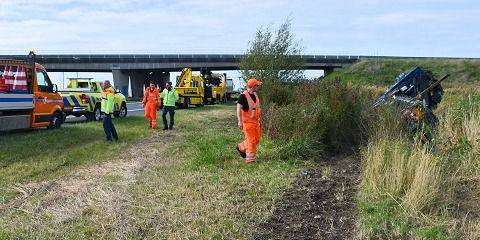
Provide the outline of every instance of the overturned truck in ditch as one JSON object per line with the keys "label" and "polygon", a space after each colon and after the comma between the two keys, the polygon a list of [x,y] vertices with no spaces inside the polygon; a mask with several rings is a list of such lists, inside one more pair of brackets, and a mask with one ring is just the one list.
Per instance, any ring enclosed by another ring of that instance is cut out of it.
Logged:
{"label": "overturned truck in ditch", "polygon": [[432,130],[436,128],[438,124],[438,119],[433,112],[442,99],[443,95],[443,88],[441,84],[449,75],[448,74],[437,80],[430,71],[424,70],[418,66],[409,71],[402,73],[396,77],[395,83],[374,102],[373,107],[376,108],[385,104],[395,104],[402,110],[401,115],[408,124],[410,132],[418,135],[423,143],[429,143],[433,141]]}

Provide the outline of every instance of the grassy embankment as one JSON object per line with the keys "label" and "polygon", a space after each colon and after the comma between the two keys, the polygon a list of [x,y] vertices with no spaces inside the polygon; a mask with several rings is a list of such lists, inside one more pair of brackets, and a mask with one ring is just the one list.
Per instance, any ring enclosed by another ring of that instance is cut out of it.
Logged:
{"label": "grassy embankment", "polygon": [[[172,135],[153,134],[153,139],[165,139],[151,146],[158,150],[146,164],[134,176],[111,173],[101,177],[101,184],[95,184],[93,197],[87,194],[79,212],[69,213],[67,218],[58,216],[64,206],[48,202],[50,193],[39,193],[20,208],[8,210],[0,219],[4,236],[19,235],[25,237],[69,237],[156,236],[216,238],[244,238],[253,230],[249,228],[269,215],[273,202],[290,182],[300,166],[292,163],[291,158],[311,159],[326,153],[340,153],[360,147],[363,161],[362,186],[359,196],[361,234],[365,238],[418,238],[477,237],[478,227],[478,179],[478,100],[462,100],[469,93],[478,74],[478,63],[466,68],[462,62],[445,62],[389,61],[361,62],[342,72],[337,72],[326,78],[328,82],[315,81],[294,87],[283,85],[275,86],[275,95],[266,96],[264,125],[266,134],[275,141],[264,141],[260,149],[264,160],[254,167],[243,166],[232,149],[241,136],[231,125],[235,125],[233,111],[220,106],[218,111],[206,108],[179,112],[180,131]],[[370,80],[383,85],[399,73],[418,63],[433,70],[437,77],[445,69],[451,69],[450,73],[455,73],[446,85],[455,87],[447,89],[445,99],[439,108],[441,124],[435,148],[430,149],[414,143],[399,127],[398,117],[386,115],[374,123],[369,105],[372,100],[371,87],[358,87],[358,83],[370,85]],[[117,156],[117,161],[139,160],[133,155]],[[334,82],[334,76],[341,76],[349,84]],[[142,151],[142,144],[134,146]],[[376,70],[368,70],[374,65]],[[111,196],[117,197],[115,202]]]}
{"label": "grassy embankment", "polygon": [[480,62],[427,60],[416,61],[379,60],[381,61],[363,61],[330,77],[339,76],[351,82],[357,81],[364,85],[377,84],[381,85],[390,84],[398,73],[405,71],[416,65],[432,70],[436,77],[450,72],[451,76],[445,83],[446,90],[444,99],[437,112],[441,122],[435,135],[436,143],[432,146],[426,146],[415,142],[402,128],[402,121],[397,113],[388,109],[381,113],[376,123],[371,125],[371,133],[368,145],[362,149],[362,182],[359,197],[361,238],[394,239],[478,239],[480,235],[480,214],[479,209],[480,181],[480,95],[478,89],[480,77]]}
{"label": "grassy embankment", "polygon": [[16,185],[32,181],[39,181],[51,179],[61,176],[73,170],[76,166],[89,165],[108,160],[122,153],[122,149],[126,148],[133,142],[150,134],[146,128],[144,119],[137,117],[129,117],[125,119],[115,120],[116,127],[121,139],[120,143],[112,144],[104,141],[104,134],[101,122],[94,122],[75,124],[64,124],[61,129],[55,130],[40,129],[36,130],[15,132],[16,133],[3,133],[0,136],[0,205],[20,193],[16,189]]}
{"label": "grassy embankment", "polygon": [[374,85],[378,85],[383,86],[392,84],[399,73],[410,70],[413,66],[419,66],[427,70],[431,70],[435,77],[440,77],[448,73],[452,76],[444,82],[444,85],[448,87],[467,86],[477,83],[480,79],[480,61],[454,60],[433,60],[425,59],[421,60],[415,59],[407,60],[391,60],[380,59],[376,60],[367,60],[361,61],[343,70],[331,74],[326,78],[335,78],[337,75],[346,81],[369,86]]}
{"label": "grassy embankment", "polygon": [[[63,130],[49,131],[38,131],[2,136],[2,149],[9,151],[7,155],[2,155],[2,170],[1,175],[4,187],[48,189],[36,192],[19,205],[2,211],[0,215],[0,238],[68,238],[72,239],[87,238],[165,238],[178,239],[193,238],[212,239],[219,238],[240,239],[247,238],[255,225],[269,216],[274,202],[291,182],[304,164],[299,164],[292,160],[276,161],[277,146],[265,139],[260,146],[260,162],[254,165],[245,165],[239,157],[233,146],[241,139],[241,133],[235,127],[234,105],[228,105],[177,111],[177,130],[170,132],[157,131],[150,133],[142,117],[130,117],[116,123],[124,142],[117,144],[103,143],[100,123],[89,123],[66,126]],[[18,148],[18,142],[28,142],[29,149]],[[6,156],[15,156],[14,160],[7,161]],[[45,151],[52,148],[54,152]]]}

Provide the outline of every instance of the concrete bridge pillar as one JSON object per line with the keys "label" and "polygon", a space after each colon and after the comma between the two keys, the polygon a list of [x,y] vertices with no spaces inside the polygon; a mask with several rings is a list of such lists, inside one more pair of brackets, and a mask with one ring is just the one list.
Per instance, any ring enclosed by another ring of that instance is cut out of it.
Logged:
{"label": "concrete bridge pillar", "polygon": [[334,69],[335,68],[327,68],[323,69],[324,71],[324,76],[326,76],[332,73],[333,73]]}
{"label": "concrete bridge pillar", "polygon": [[141,99],[143,96],[143,87],[149,85],[150,81],[153,81],[163,89],[165,85],[170,79],[170,73],[159,70],[112,70],[114,81],[116,88],[122,91],[123,94],[123,89],[127,89],[124,91],[128,91],[128,80],[130,77],[132,93],[132,98],[137,99]]}
{"label": "concrete bridge pillar", "polygon": [[125,73],[120,70],[112,70],[113,77],[114,83],[113,83],[115,88],[119,90],[120,90],[126,97],[128,93],[128,83],[129,75]]}

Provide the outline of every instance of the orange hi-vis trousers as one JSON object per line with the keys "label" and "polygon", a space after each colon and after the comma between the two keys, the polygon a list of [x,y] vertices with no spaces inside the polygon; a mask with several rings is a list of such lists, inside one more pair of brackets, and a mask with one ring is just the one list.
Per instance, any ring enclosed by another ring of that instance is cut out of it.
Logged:
{"label": "orange hi-vis trousers", "polygon": [[258,145],[259,144],[261,136],[261,127],[259,122],[243,122],[244,141],[243,141],[237,145],[240,151],[246,153],[246,157],[245,159],[246,163],[251,163],[256,161],[257,144]]}
{"label": "orange hi-vis trousers", "polygon": [[151,128],[155,128],[157,121],[156,123],[157,115],[157,106],[156,102],[152,101],[148,101],[145,106],[145,115],[148,120],[149,120],[150,126]]}
{"label": "orange hi-vis trousers", "polygon": [[153,87],[147,87],[144,93],[143,104],[145,104],[145,115],[146,117],[149,121],[150,126],[152,129],[155,128],[156,124],[157,112],[157,104],[159,104],[159,100],[160,98],[159,93],[157,88]]}

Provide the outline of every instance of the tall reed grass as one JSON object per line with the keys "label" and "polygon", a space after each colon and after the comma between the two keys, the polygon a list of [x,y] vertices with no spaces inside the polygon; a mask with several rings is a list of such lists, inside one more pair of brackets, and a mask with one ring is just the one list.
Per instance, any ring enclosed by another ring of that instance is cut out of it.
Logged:
{"label": "tall reed grass", "polygon": [[[371,125],[373,134],[368,144],[362,151],[362,181],[360,195],[362,238],[383,238],[444,239],[449,238],[476,239],[480,238],[480,232],[475,232],[478,228],[480,220],[479,202],[480,196],[480,99],[477,93],[466,97],[440,114],[440,125],[435,134],[435,145],[423,145],[407,137],[406,132],[401,130],[401,123],[391,119],[395,111],[385,110],[388,114],[379,114],[376,123]],[[386,202],[390,204],[388,208],[380,208]],[[393,215],[398,217],[394,218],[388,217]]]}

